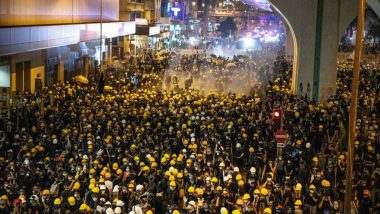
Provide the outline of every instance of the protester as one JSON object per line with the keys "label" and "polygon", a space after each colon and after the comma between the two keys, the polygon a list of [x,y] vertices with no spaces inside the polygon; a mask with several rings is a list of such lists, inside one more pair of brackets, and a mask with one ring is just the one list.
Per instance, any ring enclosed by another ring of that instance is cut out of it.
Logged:
{"label": "protester", "polygon": [[[316,104],[309,100],[307,90],[303,91],[306,96],[294,96],[290,90],[291,78],[291,63],[282,56],[271,62],[263,60],[255,65],[251,57],[235,57],[231,59],[212,56],[202,57],[198,55],[184,56],[164,51],[158,52],[147,50],[141,55],[127,57],[119,69],[109,69],[104,72],[104,80],[91,82],[79,81],[60,83],[42,89],[42,94],[23,93],[24,103],[17,115],[13,115],[1,133],[0,168],[0,213],[129,213],[133,214],[188,213],[340,213],[343,208],[345,182],[347,129],[352,71],[352,63],[346,61],[338,63],[337,93],[324,104]],[[380,141],[378,125],[380,111],[380,74],[377,66],[363,64],[361,77],[354,163],[354,201],[360,213],[373,213],[380,210],[380,155]],[[280,155],[275,143],[274,132],[280,127],[287,133],[286,143]],[[274,108],[284,110],[282,125],[271,117]],[[171,75],[179,80],[175,91],[173,85]],[[103,81],[105,85],[102,91],[96,83]],[[193,83],[185,86],[184,81],[192,78]],[[266,85],[269,76],[273,77]]]}

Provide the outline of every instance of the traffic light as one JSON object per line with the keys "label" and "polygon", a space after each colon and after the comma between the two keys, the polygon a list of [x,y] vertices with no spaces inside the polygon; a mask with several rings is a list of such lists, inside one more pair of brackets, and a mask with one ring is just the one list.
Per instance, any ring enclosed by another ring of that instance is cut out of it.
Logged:
{"label": "traffic light", "polygon": [[274,110],[273,111],[273,120],[280,121],[281,119],[281,115],[282,117],[281,112],[281,110],[276,109]]}

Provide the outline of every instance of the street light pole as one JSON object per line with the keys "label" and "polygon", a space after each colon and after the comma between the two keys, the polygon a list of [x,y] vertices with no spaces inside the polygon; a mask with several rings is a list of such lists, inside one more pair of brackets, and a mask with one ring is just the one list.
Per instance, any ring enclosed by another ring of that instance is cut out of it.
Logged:
{"label": "street light pole", "polygon": [[102,49],[102,35],[103,27],[102,29],[103,25],[102,27],[103,21],[103,0],[100,0],[100,41],[99,39],[100,47],[100,53],[99,62],[100,64],[99,68],[101,73],[102,71],[102,54],[103,56]]}
{"label": "street light pole", "polygon": [[351,213],[352,191],[352,181],[353,161],[354,151],[355,131],[355,127],[357,112],[358,93],[360,70],[360,62],[362,51],[362,43],[364,27],[365,10],[366,0],[359,0],[359,11],[357,25],[356,42],[355,47],[354,66],[352,83],[351,100],[350,106],[349,125],[348,152],[347,159],[346,184],[345,188],[345,192],[344,213],[347,214]]}

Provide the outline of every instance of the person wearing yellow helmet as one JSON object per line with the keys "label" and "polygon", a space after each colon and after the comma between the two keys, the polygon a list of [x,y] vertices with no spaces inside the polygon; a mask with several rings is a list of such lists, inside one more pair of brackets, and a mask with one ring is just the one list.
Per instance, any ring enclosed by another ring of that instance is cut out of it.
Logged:
{"label": "person wearing yellow helmet", "polygon": [[271,208],[265,208],[264,210],[264,214],[272,214],[272,212]]}

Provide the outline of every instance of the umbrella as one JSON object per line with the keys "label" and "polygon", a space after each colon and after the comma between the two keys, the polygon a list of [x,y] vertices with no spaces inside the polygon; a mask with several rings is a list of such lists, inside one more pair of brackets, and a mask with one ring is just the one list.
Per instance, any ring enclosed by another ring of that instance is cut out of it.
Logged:
{"label": "umbrella", "polygon": [[88,84],[89,82],[89,80],[85,77],[82,75],[76,75],[74,79],[79,82],[84,84]]}

